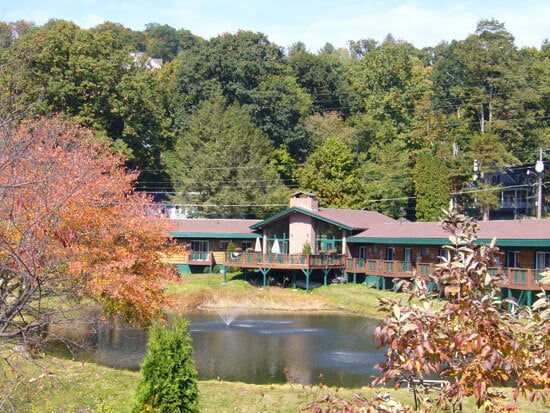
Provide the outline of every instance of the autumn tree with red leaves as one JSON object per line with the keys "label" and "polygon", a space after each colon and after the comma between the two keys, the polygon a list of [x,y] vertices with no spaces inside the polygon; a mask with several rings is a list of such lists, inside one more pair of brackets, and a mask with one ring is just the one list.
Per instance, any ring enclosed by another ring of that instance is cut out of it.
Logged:
{"label": "autumn tree with red leaves", "polygon": [[[463,398],[473,396],[478,407],[490,412],[516,411],[515,401],[520,395],[528,397],[532,401],[546,401],[550,390],[550,306],[543,290],[531,308],[518,306],[515,299],[502,299],[499,285],[502,280],[490,269],[495,263],[494,258],[498,251],[494,241],[487,245],[478,245],[477,240],[478,224],[452,210],[443,221],[443,226],[450,232],[449,259],[443,258],[434,274],[426,275],[419,274],[410,282],[405,282],[400,286],[407,294],[405,299],[380,299],[380,309],[386,316],[376,329],[372,338],[379,346],[387,348],[385,361],[379,364],[382,374],[374,380],[373,385],[394,381],[396,387],[424,385],[427,379],[441,379],[448,382],[434,400],[433,394],[430,401],[441,408],[461,409]],[[513,400],[509,400],[498,388],[504,386],[514,387]],[[426,411],[419,394],[415,392],[416,408]],[[541,282],[547,282],[549,274],[545,274]]]}
{"label": "autumn tree with red leaves", "polygon": [[48,323],[63,320],[68,308],[86,298],[99,304],[105,314],[118,314],[131,323],[143,326],[160,313],[164,303],[163,286],[167,281],[177,279],[177,271],[162,264],[160,254],[169,248],[167,237],[169,221],[160,217],[151,199],[144,194],[132,191],[137,174],[124,169],[124,159],[112,153],[107,143],[99,141],[91,131],[76,126],[58,117],[26,122],[14,129],[0,132],[0,339],[21,338],[27,344],[40,339],[40,333]]}

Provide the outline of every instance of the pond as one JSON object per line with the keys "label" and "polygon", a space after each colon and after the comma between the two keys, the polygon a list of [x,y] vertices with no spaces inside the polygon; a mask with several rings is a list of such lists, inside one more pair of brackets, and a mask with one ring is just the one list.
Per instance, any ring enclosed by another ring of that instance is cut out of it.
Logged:
{"label": "pond", "polygon": [[[338,314],[309,314],[279,313],[271,314],[200,313],[187,316],[190,321],[189,328],[193,341],[195,365],[201,380],[215,379],[260,384],[291,382],[305,384],[318,384],[321,380],[324,385],[346,387],[358,387],[370,384],[372,374],[377,374],[374,365],[383,359],[383,351],[375,348],[371,339],[375,321],[361,317]],[[102,325],[94,334],[87,334],[95,348],[93,358],[98,363],[117,368],[138,369],[146,349],[147,335],[145,331],[121,326],[108,328]]]}

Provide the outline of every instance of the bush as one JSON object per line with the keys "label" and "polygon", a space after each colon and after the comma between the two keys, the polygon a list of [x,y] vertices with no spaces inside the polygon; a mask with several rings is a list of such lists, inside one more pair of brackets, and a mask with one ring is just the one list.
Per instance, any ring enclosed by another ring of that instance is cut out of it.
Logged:
{"label": "bush", "polygon": [[132,412],[198,412],[198,404],[197,374],[192,357],[193,351],[191,337],[187,330],[187,321],[181,318],[171,323],[164,325],[156,323],[150,327],[150,336],[146,354],[141,369],[142,378],[138,386],[135,405]]}

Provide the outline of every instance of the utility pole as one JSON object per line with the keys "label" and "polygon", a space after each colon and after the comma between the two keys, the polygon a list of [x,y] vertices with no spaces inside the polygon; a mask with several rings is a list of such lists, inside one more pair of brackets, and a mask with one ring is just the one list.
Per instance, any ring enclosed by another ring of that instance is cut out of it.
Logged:
{"label": "utility pole", "polygon": [[544,165],[543,160],[543,151],[540,147],[539,159],[536,163],[535,167],[535,171],[537,172],[538,177],[537,200],[537,219],[541,219],[542,215],[543,198],[542,194],[543,184]]}

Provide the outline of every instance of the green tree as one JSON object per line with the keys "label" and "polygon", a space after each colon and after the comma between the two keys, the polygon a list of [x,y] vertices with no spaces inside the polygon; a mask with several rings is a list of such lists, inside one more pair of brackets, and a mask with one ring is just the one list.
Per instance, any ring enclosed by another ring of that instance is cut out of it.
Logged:
{"label": "green tree", "polygon": [[480,21],[474,34],[461,41],[454,42],[446,47],[442,47],[435,63],[433,74],[436,105],[466,124],[469,130],[467,136],[471,137],[476,132],[497,134],[505,144],[508,150],[525,160],[536,150],[540,134],[537,130],[540,125],[539,119],[544,113],[544,101],[540,82],[541,66],[537,64],[537,55],[526,50],[519,52],[514,43],[514,37],[505,28],[503,24],[493,19]]}
{"label": "green tree", "polygon": [[91,128],[117,143],[117,148],[122,148],[128,158],[128,166],[145,172],[141,178],[144,182],[158,179],[160,167],[160,151],[170,145],[166,128],[171,125],[166,114],[155,75],[148,71],[133,64],[130,53],[135,50],[137,40],[133,40],[132,32],[118,25],[106,23],[91,30],[83,30],[72,23],[61,20],[52,20],[43,26],[32,30],[14,41],[7,53],[11,63],[0,75],[0,82],[12,82],[13,87],[7,89],[14,91],[19,105],[28,109],[30,115],[38,114],[47,116],[61,112],[72,117],[80,124]]}
{"label": "green tree", "polygon": [[421,53],[410,44],[387,40],[376,48],[366,51],[361,59],[351,62],[348,71],[351,84],[361,100],[362,104],[362,113],[355,116],[366,118],[359,123],[367,124],[358,146],[369,149],[373,144],[387,143],[395,139],[403,139],[411,149],[418,143],[411,141],[411,132],[413,128],[418,105],[426,101],[426,96],[430,90],[429,73],[419,57]]}
{"label": "green tree", "polygon": [[297,171],[298,180],[301,188],[318,195],[320,206],[334,208],[347,208],[358,209],[363,206],[363,187],[360,177],[360,168],[357,158],[346,145],[337,138],[331,136],[322,146],[309,156],[303,168]]}
{"label": "green tree", "polygon": [[269,164],[274,167],[282,181],[287,187],[295,187],[297,184],[296,178],[295,176],[297,168],[297,164],[290,154],[288,147],[286,145],[282,145],[271,152]]}
{"label": "green tree", "polygon": [[349,113],[348,98],[350,91],[350,86],[346,79],[344,62],[337,54],[331,53],[321,53],[317,55],[312,54],[297,45],[291,49],[287,60],[299,85],[311,96],[313,102],[312,107],[312,112],[323,114],[327,112],[340,112],[345,115]]}
{"label": "green tree", "polygon": [[472,195],[474,198],[474,204],[481,209],[483,221],[490,219],[490,211],[499,206],[499,190],[501,186],[493,184],[493,177],[500,172],[504,171],[508,167],[519,164],[521,162],[507,150],[504,144],[497,135],[488,133],[483,134],[479,133],[474,135],[471,145],[467,154],[466,158],[470,165],[475,165],[474,190]]}
{"label": "green tree", "polygon": [[419,221],[438,221],[441,217],[443,210],[448,207],[450,200],[449,172],[444,163],[441,159],[428,150],[423,150],[416,154],[415,164],[412,171],[412,175],[415,187],[416,205],[416,219]]}
{"label": "green tree", "polygon": [[368,209],[372,209],[377,210],[395,218],[403,217],[406,211],[412,193],[413,187],[410,164],[410,152],[403,141],[395,140],[389,143],[378,145],[373,148],[370,153],[370,158],[363,166],[363,173],[365,205]]}
{"label": "green tree", "polygon": [[355,141],[355,136],[356,130],[352,127],[350,123],[344,122],[339,112],[329,112],[322,114],[315,114],[305,118],[303,122],[305,127],[312,139],[312,147],[316,149],[323,145],[329,138],[336,137],[346,145],[352,147]]}
{"label": "green tree", "polygon": [[155,23],[146,24],[146,29],[144,33],[146,41],[146,52],[148,56],[155,58],[160,58],[164,61],[171,61],[177,56],[179,49],[179,43],[176,29],[168,25],[162,25]]}
{"label": "green tree", "polygon": [[138,386],[136,397],[136,403],[133,409],[133,413],[146,412],[171,413],[198,412],[198,401],[197,374],[192,357],[193,350],[191,337],[187,329],[187,323],[182,317],[163,325],[157,323],[152,325],[149,331],[149,340],[145,357],[141,367],[142,378]]}
{"label": "green tree", "polygon": [[227,105],[222,98],[214,98],[204,102],[191,120],[188,126],[177,139],[174,150],[165,153],[165,163],[176,192],[175,202],[187,205],[202,205],[201,214],[214,214],[218,216],[252,216],[269,211],[275,212],[279,205],[287,202],[288,198],[287,190],[274,167],[270,163],[271,146],[268,139],[252,123],[246,111],[236,104]]}
{"label": "green tree", "polygon": [[269,137],[275,148],[286,143],[294,159],[303,158],[308,150],[307,136],[300,124],[301,117],[309,112],[311,101],[299,86],[294,78],[287,73],[287,68],[282,49],[269,41],[264,34],[242,31],[234,34],[224,34],[184,52],[178,70],[174,108],[176,113],[178,125],[183,128],[189,121],[192,114],[203,101],[220,94],[224,96],[229,103],[238,103],[249,115],[254,124]]}

